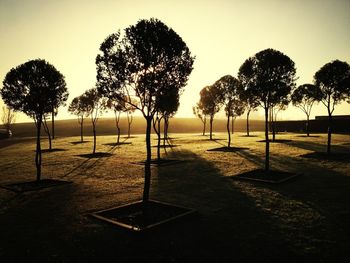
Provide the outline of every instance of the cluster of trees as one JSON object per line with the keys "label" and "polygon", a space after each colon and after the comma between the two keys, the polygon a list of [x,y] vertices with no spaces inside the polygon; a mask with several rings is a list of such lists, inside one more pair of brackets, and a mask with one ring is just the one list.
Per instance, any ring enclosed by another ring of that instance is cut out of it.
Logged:
{"label": "cluster of trees", "polygon": [[[129,134],[133,111],[140,110],[146,121],[146,140],[147,156],[145,164],[145,180],[143,196],[143,201],[148,201],[151,178],[151,143],[150,139],[152,124],[158,135],[158,158],[160,158],[160,122],[164,120],[164,141],[166,138],[169,125],[169,120],[177,111],[179,104],[179,98],[183,88],[186,84],[193,67],[194,58],[191,54],[186,44],[176,32],[157,19],[141,20],[136,24],[126,28],[123,35],[119,31],[107,37],[100,46],[100,51],[96,58],[97,76],[96,87],[88,90],[81,95],[73,99],[69,106],[69,111],[77,116],[81,131],[81,141],[83,141],[83,126],[84,118],[90,116],[92,124],[94,137],[94,143],[93,154],[96,150],[96,125],[101,114],[108,109],[114,110],[118,137],[116,142],[119,143],[120,131],[119,122],[121,113],[126,111],[128,120]],[[63,75],[49,63],[41,59],[29,61],[13,69],[6,75],[1,92],[4,101],[12,110],[21,111],[33,118],[37,127],[37,141],[36,154],[37,182],[41,176],[41,155],[40,136],[42,124],[47,132],[49,131],[46,120],[50,114],[53,121],[59,107],[65,103],[68,97],[68,93]],[[54,131],[52,127],[52,134],[54,137]]]}
{"label": "cluster of trees", "polygon": [[210,126],[210,139],[212,139],[212,125],[215,114],[220,111],[223,106],[227,117],[228,148],[231,142],[229,120],[232,119],[232,124],[236,117],[242,115],[245,111],[247,114],[247,134],[249,137],[249,114],[259,106],[264,109],[265,121],[265,132],[266,150],[265,169],[269,171],[269,121],[273,136],[271,140],[275,141],[275,126],[276,116],[279,111],[286,109],[290,102],[304,111],[307,117],[306,128],[307,135],[309,136],[309,119],[312,107],[315,102],[322,102],[327,108],[329,119],[327,153],[331,154],[332,116],[335,106],[339,103],[350,98],[350,67],[348,63],[337,60],[328,63],[315,73],[314,78],[314,84],[304,84],[296,87],[296,71],[294,62],[286,55],[279,51],[271,49],[267,49],[257,53],[253,56],[247,59],[241,66],[238,73],[238,79],[228,75],[221,78],[212,85],[204,87],[200,92],[200,101],[193,107],[193,111],[196,116],[200,118],[203,123],[203,136],[205,133],[206,120],[209,116]]}

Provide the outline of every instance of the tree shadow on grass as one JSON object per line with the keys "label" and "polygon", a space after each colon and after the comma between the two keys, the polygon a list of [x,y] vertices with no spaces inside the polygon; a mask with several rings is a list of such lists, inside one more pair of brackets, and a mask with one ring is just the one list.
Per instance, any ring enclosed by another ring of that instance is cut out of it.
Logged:
{"label": "tree shadow on grass", "polygon": [[89,153],[91,154],[83,154],[77,155],[77,156],[90,159],[95,158],[103,158],[110,157],[114,154],[113,153],[105,152],[96,152],[95,154]]}
{"label": "tree shadow on grass", "polygon": [[58,152],[67,151],[67,149],[58,148],[55,148],[51,149],[42,149],[41,152],[44,153]]}
{"label": "tree shadow on grass", "polygon": [[[179,147],[180,145],[171,144],[167,144],[165,145],[161,144],[160,147],[161,148],[170,148]],[[155,145],[151,147],[156,148],[159,146]]]}
{"label": "tree shadow on grass", "polygon": [[[283,143],[290,142],[293,140],[283,139],[275,139],[274,142],[271,138],[269,141],[269,143]],[[264,142],[265,144],[266,140],[259,140],[256,142]]]}
{"label": "tree shadow on grass", "polygon": [[[285,262],[296,260],[298,256],[292,252],[283,240],[270,218],[256,206],[254,200],[244,194],[224,177],[214,164],[190,151],[182,150],[169,154],[172,158],[182,159],[188,161],[169,167],[158,167],[158,173],[153,175],[151,198],[194,208],[199,212],[202,219],[194,224],[183,224],[181,228],[177,228],[170,232],[170,236],[176,233],[183,237],[180,244],[176,237],[176,245],[183,254],[188,261],[190,253],[194,254],[193,261],[217,262],[248,261],[256,261],[262,258],[277,259],[282,257]],[[234,256],[230,251],[235,248]]]}
{"label": "tree shadow on grass", "polygon": [[334,153],[334,152],[329,155],[325,152],[310,152],[312,153],[308,153],[301,155],[300,156],[300,157],[305,158],[309,158],[317,160],[324,160],[333,161],[344,162],[348,162],[350,159],[350,154],[346,153],[340,153],[338,152]]}
{"label": "tree shadow on grass", "polygon": [[260,137],[257,135],[241,135],[238,137],[248,137],[246,138],[253,137]]}
{"label": "tree shadow on grass", "polygon": [[[301,149],[317,152],[323,153],[321,152],[326,152],[327,145],[326,143],[322,144],[310,141],[291,141],[289,142],[283,142],[286,144],[290,146],[296,147]],[[340,145],[332,145],[332,151],[335,152],[348,152],[348,150],[346,146]]]}
{"label": "tree shadow on grass", "polygon": [[318,138],[321,136],[317,135],[308,135],[310,136],[304,135],[296,135],[296,137],[311,138]]}
{"label": "tree shadow on grass", "polygon": [[14,183],[1,186],[2,188],[18,193],[41,190],[42,189],[56,186],[60,186],[72,182],[67,181],[52,179],[43,179],[39,181],[30,181]]}

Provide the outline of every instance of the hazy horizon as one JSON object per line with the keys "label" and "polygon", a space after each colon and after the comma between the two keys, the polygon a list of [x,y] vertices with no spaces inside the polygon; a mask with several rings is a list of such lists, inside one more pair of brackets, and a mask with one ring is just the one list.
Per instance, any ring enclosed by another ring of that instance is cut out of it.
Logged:
{"label": "hazy horizon", "polygon": [[[102,41],[110,34],[134,24],[141,19],[155,17],[174,29],[185,42],[196,59],[194,63],[194,69],[180,99],[180,107],[176,117],[193,117],[192,107],[199,99],[199,91],[205,86],[211,84],[224,75],[229,74],[236,77],[239,67],[248,57],[265,48],[274,48],[286,54],[295,62],[298,77],[297,84],[312,83],[314,73],[325,64],[335,59],[350,62],[350,55],[348,45],[350,41],[350,1],[344,0],[332,1],[328,0],[320,1],[278,1],[274,0],[266,1],[202,1],[132,1],[89,1],[51,1],[37,0],[19,1],[1,0],[0,5],[0,33],[2,37],[0,44],[0,77],[2,81],[9,70],[31,59],[42,58],[52,64],[66,77],[67,87],[70,94],[66,105],[74,98],[93,86],[96,81],[96,72],[95,59]],[[305,115],[300,109],[290,106],[287,110],[280,113],[278,117],[281,120],[305,119]],[[350,104],[345,102],[335,107],[334,115],[350,115]],[[320,103],[314,107],[310,117],[327,114],[326,107]],[[67,106],[59,109],[58,119],[72,119],[75,117],[67,113]],[[251,119],[259,119],[264,116],[260,110],[251,114]],[[17,122],[30,121],[25,115],[19,113]],[[104,116],[112,117],[113,113]],[[0,107],[4,103],[0,99]]]}

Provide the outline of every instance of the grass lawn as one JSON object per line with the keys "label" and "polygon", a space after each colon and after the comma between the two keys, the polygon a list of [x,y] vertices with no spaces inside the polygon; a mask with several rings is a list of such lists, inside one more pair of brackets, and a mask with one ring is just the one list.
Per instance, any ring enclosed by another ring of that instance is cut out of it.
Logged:
{"label": "grass lawn", "polygon": [[[120,141],[129,143],[115,146],[115,136],[102,136],[97,138],[97,157],[91,159],[93,137],[85,137],[86,143],[76,143],[80,137],[64,137],[53,140],[53,147],[62,150],[43,153],[42,178],[66,180],[73,183],[30,192],[18,193],[0,188],[0,258],[10,262],[25,260],[43,262],[80,262],[104,260],[119,262],[241,262],[253,261],[276,262],[350,262],[350,160],[325,160],[299,157],[304,154],[326,150],[326,134],[321,134],[317,137],[301,137],[296,134],[277,134],[284,142],[270,144],[271,168],[291,172],[302,172],[303,175],[285,183],[278,185],[232,180],[232,176],[258,168],[263,167],[265,144],[257,141],[264,139],[262,133],[254,133],[258,137],[245,137],[238,133],[234,134],[231,147],[248,147],[242,151],[226,152],[206,150],[226,146],[226,133],[216,133],[213,141],[205,140],[206,137],[194,134],[171,134],[173,144],[178,147],[161,148],[163,158],[183,160],[167,166],[152,166],[151,198],[162,201],[196,209],[199,215],[188,221],[177,222],[145,233],[134,234],[87,216],[89,213],[139,200],[142,196],[144,166],[137,164],[145,159],[145,136],[140,135]],[[35,140],[33,138],[10,143],[0,142],[0,185],[35,180]],[[332,139],[334,152],[350,152],[350,135],[336,135]],[[47,140],[42,140],[43,149],[47,148]],[[157,149],[152,148],[154,159]]]}

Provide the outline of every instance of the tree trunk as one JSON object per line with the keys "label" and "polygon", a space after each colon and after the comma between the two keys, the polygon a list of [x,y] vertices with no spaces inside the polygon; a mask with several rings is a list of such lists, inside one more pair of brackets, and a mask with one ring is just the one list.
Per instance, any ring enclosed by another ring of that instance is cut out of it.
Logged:
{"label": "tree trunk", "polygon": [[[158,135],[157,144],[157,159],[159,162],[160,158],[160,147],[161,143],[160,130],[160,125],[161,119],[158,119],[157,122],[158,130],[157,137]],[[163,133],[164,141],[165,143],[165,133]],[[165,127],[165,122],[164,125]]]}
{"label": "tree trunk", "polygon": [[81,137],[81,142],[83,142],[83,116],[80,123],[80,132],[81,134],[80,133]]}
{"label": "tree trunk", "polygon": [[227,118],[227,125],[228,139],[228,146],[227,146],[229,149],[231,141],[230,126],[230,114]]}
{"label": "tree trunk", "polygon": [[213,122],[213,118],[211,115],[210,120],[210,140],[212,140],[212,126]]}
{"label": "tree trunk", "polygon": [[51,137],[49,132],[48,134],[49,146],[49,150],[52,150],[52,142]]}
{"label": "tree trunk", "polygon": [[309,115],[307,115],[306,129],[307,137],[311,136],[310,135],[309,130],[309,125],[310,127],[309,123],[310,125],[309,119]]}
{"label": "tree trunk", "polygon": [[329,112],[328,127],[328,131],[327,146],[327,155],[331,155],[331,136],[333,127],[332,127],[333,125],[332,120],[332,116]]}
{"label": "tree trunk", "polygon": [[231,131],[233,135],[234,133],[234,119],[232,116],[231,121]]}
{"label": "tree trunk", "polygon": [[206,128],[206,118],[204,118],[203,125],[203,134],[201,135],[205,136]]}
{"label": "tree trunk", "polygon": [[269,169],[269,138],[268,133],[269,135],[268,114],[268,107],[266,107],[265,110],[265,140],[266,144],[265,151],[265,171],[268,171]]}
{"label": "tree trunk", "polygon": [[[54,107],[52,110],[52,124],[51,122],[52,126],[52,139],[55,139],[55,135],[54,122],[54,114],[55,116],[54,111]],[[51,150],[51,147],[50,148]]]}
{"label": "tree trunk", "polygon": [[131,125],[133,120],[133,116],[128,113],[127,112],[128,127],[128,138],[130,138],[131,130]]}
{"label": "tree trunk", "polygon": [[150,139],[151,133],[152,117],[148,116],[146,118],[147,125],[146,126],[146,141],[147,157],[145,165],[145,178],[143,194],[143,202],[146,203],[149,199],[149,194],[151,182],[151,170],[150,166],[151,158],[151,141]]}
{"label": "tree trunk", "polygon": [[247,136],[249,137],[250,136],[249,133],[249,119],[250,111],[252,110],[248,110],[247,115],[246,124],[246,128]]}
{"label": "tree trunk", "polygon": [[40,118],[37,122],[37,135],[36,150],[35,161],[37,172],[36,181],[39,182],[41,178],[41,160],[42,162],[41,149],[40,138],[42,119]]}
{"label": "tree trunk", "polygon": [[96,150],[96,126],[95,128],[96,124],[94,122],[93,125],[93,133],[94,139],[93,150],[93,154],[95,154]]}

